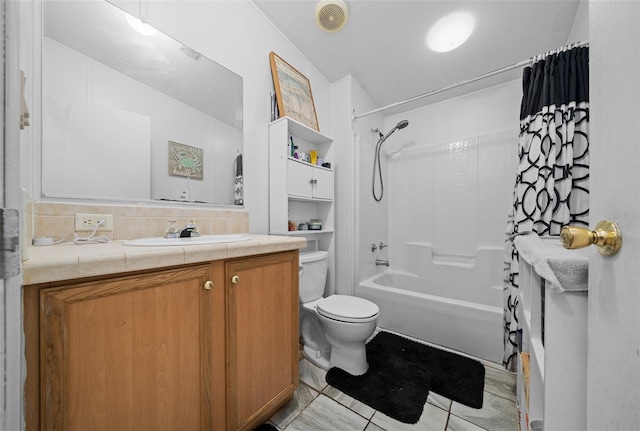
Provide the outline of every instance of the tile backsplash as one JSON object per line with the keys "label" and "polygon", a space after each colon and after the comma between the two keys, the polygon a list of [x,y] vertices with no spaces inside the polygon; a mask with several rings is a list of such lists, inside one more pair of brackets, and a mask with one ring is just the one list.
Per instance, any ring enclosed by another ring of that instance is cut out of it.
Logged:
{"label": "tile backsplash", "polygon": [[[43,202],[33,202],[33,214],[25,214],[26,217],[33,217],[33,238],[45,237],[52,238],[56,241],[72,241],[74,237],[75,215],[79,213],[98,214],[109,214],[113,216],[114,227],[112,232],[99,232],[101,236],[107,236],[110,240],[117,241],[148,237],[162,236],[167,222],[174,219],[180,227],[191,221],[195,221],[201,233],[206,234],[218,234],[249,233],[249,218],[248,211],[242,209],[224,208],[193,208],[111,205],[80,204]],[[91,232],[81,232],[80,235],[87,236]],[[25,220],[25,224],[30,224],[30,220]]]}

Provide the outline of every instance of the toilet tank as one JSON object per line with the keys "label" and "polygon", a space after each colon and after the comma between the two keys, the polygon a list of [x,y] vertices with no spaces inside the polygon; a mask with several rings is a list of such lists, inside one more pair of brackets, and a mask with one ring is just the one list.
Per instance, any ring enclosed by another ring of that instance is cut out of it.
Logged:
{"label": "toilet tank", "polygon": [[300,253],[299,257],[303,272],[300,278],[299,289],[299,296],[301,304],[321,298],[324,293],[327,274],[328,256],[328,251],[309,251]]}

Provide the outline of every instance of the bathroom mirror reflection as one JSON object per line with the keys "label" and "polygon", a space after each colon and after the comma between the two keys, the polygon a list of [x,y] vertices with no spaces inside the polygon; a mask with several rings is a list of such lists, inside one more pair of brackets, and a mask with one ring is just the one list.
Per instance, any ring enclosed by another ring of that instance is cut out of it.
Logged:
{"label": "bathroom mirror reflection", "polygon": [[136,201],[155,200],[184,201],[226,205],[243,204],[238,198],[237,181],[241,184],[243,139],[242,78],[189,47],[158,31],[149,35],[138,32],[128,22],[126,13],[106,1],[47,1],[43,3],[42,78],[42,196],[47,197]]}

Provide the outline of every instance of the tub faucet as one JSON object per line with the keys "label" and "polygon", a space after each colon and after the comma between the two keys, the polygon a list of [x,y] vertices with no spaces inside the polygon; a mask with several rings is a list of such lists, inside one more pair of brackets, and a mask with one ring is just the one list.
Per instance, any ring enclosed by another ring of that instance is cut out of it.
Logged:
{"label": "tub faucet", "polygon": [[385,244],[381,241],[379,244],[379,249],[381,250],[386,247],[388,247],[388,244]]}
{"label": "tub faucet", "polygon": [[376,258],[375,264],[378,266],[386,266],[388,267],[390,265],[389,260],[377,259]]}
{"label": "tub faucet", "polygon": [[201,236],[198,230],[197,226],[194,221],[191,221],[184,227],[179,231],[179,237],[199,237]]}

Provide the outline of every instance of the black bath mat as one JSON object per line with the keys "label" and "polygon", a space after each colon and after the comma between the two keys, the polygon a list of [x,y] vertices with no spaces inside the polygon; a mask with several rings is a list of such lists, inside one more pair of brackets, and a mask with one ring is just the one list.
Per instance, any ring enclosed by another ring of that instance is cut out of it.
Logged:
{"label": "black bath mat", "polygon": [[480,362],[460,355],[428,346],[388,332],[379,332],[367,345],[367,353],[371,350],[380,350],[403,359],[409,362],[419,364],[428,370],[431,375],[430,389],[436,393],[472,408],[481,408],[483,403],[483,396],[485,368]]}
{"label": "black bath mat", "polygon": [[473,408],[482,408],[485,368],[478,361],[438,349],[386,332],[379,332],[366,346],[369,369],[363,376],[353,376],[338,368],[333,368],[328,371],[326,378],[327,382],[348,395],[393,418],[406,423],[416,423],[420,417],[430,388],[434,392],[452,400]]}
{"label": "black bath mat", "polygon": [[339,368],[332,368],[327,372],[326,379],[328,383],[346,394],[391,417],[402,422],[414,424],[420,419],[428,395],[430,374],[426,369],[380,350],[371,350],[367,348],[367,359],[369,367],[366,373],[360,376],[354,376]]}

